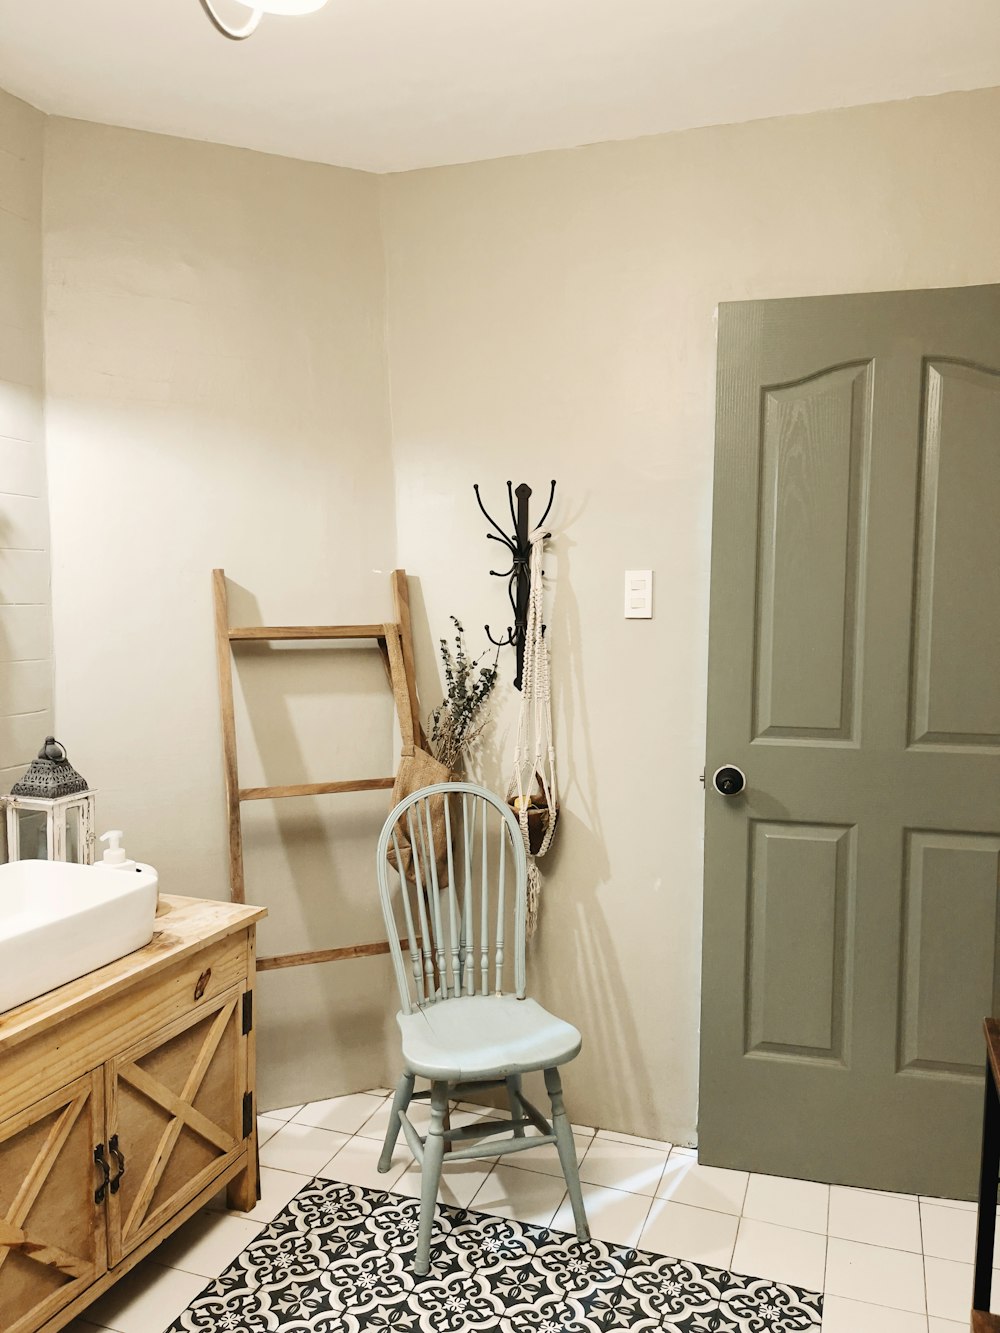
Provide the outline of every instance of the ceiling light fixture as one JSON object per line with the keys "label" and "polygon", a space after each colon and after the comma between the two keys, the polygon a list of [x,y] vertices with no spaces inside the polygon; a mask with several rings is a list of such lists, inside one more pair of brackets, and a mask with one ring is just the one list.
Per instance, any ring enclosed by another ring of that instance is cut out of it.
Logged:
{"label": "ceiling light fixture", "polygon": [[203,8],[218,31],[227,37],[236,40],[242,40],[250,36],[257,28],[264,14],[291,16],[305,15],[320,10],[328,0],[236,0],[250,11],[249,17],[241,27],[226,21],[216,12],[214,0],[201,0]]}

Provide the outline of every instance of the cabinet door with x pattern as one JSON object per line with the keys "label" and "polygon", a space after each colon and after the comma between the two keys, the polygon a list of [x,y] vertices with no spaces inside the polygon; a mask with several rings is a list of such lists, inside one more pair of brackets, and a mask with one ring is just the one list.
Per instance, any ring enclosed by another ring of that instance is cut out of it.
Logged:
{"label": "cabinet door with x pattern", "polygon": [[0,1328],[5,1333],[26,1333],[41,1326],[100,1276],[106,1269],[105,1191],[106,1163],[103,1155],[104,1091],[101,1069],[76,1080],[0,1124]]}
{"label": "cabinet door with x pattern", "polygon": [[246,1133],[247,1050],[241,1022],[242,988],[234,988],[107,1063],[107,1132],[112,1171],[108,1201],[110,1264],[114,1264],[149,1237],[240,1154]]}

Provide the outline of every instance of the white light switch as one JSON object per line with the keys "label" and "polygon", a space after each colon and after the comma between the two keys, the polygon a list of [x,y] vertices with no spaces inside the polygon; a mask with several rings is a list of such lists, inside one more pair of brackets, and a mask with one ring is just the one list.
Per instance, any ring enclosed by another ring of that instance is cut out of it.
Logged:
{"label": "white light switch", "polygon": [[652,596],[653,574],[651,569],[625,572],[625,606],[624,613],[626,618],[652,618]]}

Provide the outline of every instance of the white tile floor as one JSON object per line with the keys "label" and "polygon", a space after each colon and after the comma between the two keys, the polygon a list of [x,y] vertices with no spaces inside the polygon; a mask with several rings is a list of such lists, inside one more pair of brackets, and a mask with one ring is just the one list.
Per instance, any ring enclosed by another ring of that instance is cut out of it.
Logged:
{"label": "white tile floor", "polygon": [[[968,1326],[975,1230],[975,1206],[964,1202],[892,1195],[700,1166],[693,1150],[610,1131],[573,1126],[591,1231],[599,1238],[826,1292],[823,1333],[954,1333]],[[398,1145],[389,1174],[379,1176],[376,1166],[390,1106],[386,1089],[376,1090],[268,1112],[260,1118],[262,1200],[250,1214],[225,1213],[220,1199],[197,1216],[70,1327],[71,1333],[91,1333],[95,1327],[122,1333],[162,1333],[211,1277],[218,1275],[313,1175],[416,1196],[421,1178],[406,1147]],[[446,1165],[441,1193],[444,1202],[572,1231],[572,1219],[555,1151],[547,1147],[506,1158]],[[482,1108],[461,1103],[452,1114],[455,1127],[483,1116]],[[418,1125],[426,1112],[417,1107],[412,1117]]]}

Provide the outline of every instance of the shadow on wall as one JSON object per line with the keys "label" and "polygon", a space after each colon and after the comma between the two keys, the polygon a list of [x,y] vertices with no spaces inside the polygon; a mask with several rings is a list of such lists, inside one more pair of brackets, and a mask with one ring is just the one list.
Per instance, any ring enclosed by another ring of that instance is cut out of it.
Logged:
{"label": "shadow on wall", "polygon": [[[635,1121],[636,1107],[655,1104],[647,1053],[643,1053],[629,995],[634,992],[617,944],[615,914],[617,898],[628,886],[614,885],[602,815],[601,782],[614,780],[600,773],[593,748],[584,683],[583,657],[586,642],[572,576],[573,541],[567,532],[580,513],[553,524],[552,572],[547,580],[547,606],[552,635],[555,735],[561,792],[561,828],[550,852],[539,864],[545,881],[539,932],[528,948],[529,989],[546,1007],[580,1027],[584,1040],[582,1055],[565,1071],[570,1114],[578,1121],[599,1119],[605,1127],[644,1132]],[[371,989],[369,966],[346,962],[343,967],[366,988],[349,1003],[341,990],[331,991],[337,1012],[330,1040],[371,1041],[380,1028],[387,1033],[384,1061],[371,1083],[394,1083],[398,1073],[398,1041],[394,1026],[395,990],[387,964],[381,988]],[[500,681],[488,725],[466,776],[501,794],[506,794],[521,695],[513,689],[514,653],[507,648],[500,653]],[[409,585],[422,720],[442,698],[439,640],[452,634],[450,623],[431,625],[420,577],[410,577]],[[272,780],[288,780],[294,751],[283,751],[281,737],[295,736],[289,712],[280,716],[254,693],[247,699],[255,716],[268,722],[258,730],[261,754]],[[371,886],[372,939],[383,937],[374,885],[374,847],[387,806],[387,793],[380,793],[351,830],[364,850],[362,879]],[[482,596],[470,605],[444,605],[444,614],[457,614],[465,626],[467,644],[474,653],[484,646],[483,625],[504,594],[499,581],[489,579],[484,567]],[[334,929],[302,888],[296,891],[306,913],[312,946],[346,942],[344,926]],[[302,825],[285,826],[289,858],[297,884],[317,877],[316,861],[300,867],[295,858]],[[282,1012],[273,1016],[271,1044],[289,1016]],[[328,849],[323,850],[325,878],[337,885]],[[529,1094],[539,1106],[546,1104],[540,1078]],[[239,619],[253,623],[254,609],[243,605]],[[383,683],[374,675],[371,682],[381,695]],[[322,839],[321,822],[309,838]],[[361,940],[352,921],[350,940]],[[387,774],[397,766],[393,751]],[[349,776],[340,771],[319,776]]]}
{"label": "shadow on wall", "polygon": [[[454,634],[450,620],[436,635],[430,626],[428,612],[420,578],[411,576],[407,579],[410,596],[413,644],[422,724],[426,727],[429,714],[442,700],[443,692],[440,674],[440,639]],[[475,644],[479,638],[454,607],[448,613],[458,615],[459,620],[465,625],[467,642]]]}
{"label": "shadow on wall", "polygon": [[[567,532],[574,518],[563,519],[549,549],[559,576],[546,579],[548,615],[552,627],[553,699],[560,796],[560,828],[550,851],[539,863],[543,878],[541,918],[538,933],[528,947],[529,991],[552,1011],[579,1026],[585,1040],[580,1058],[565,1070],[571,1119],[600,1119],[607,1128],[634,1129],[635,1106],[652,1104],[653,1094],[636,1024],[629,1006],[630,989],[615,946],[613,909],[609,920],[605,903],[612,876],[606,834],[602,826],[600,776],[592,745],[583,675],[584,636],[571,573],[573,542]],[[468,776],[501,794],[506,793],[521,697],[513,688],[514,654],[510,648],[500,653],[500,682],[491,721],[476,751]],[[438,661],[438,639],[428,627],[426,605],[417,579],[411,581],[422,702],[438,702],[442,684],[431,671]],[[483,614],[465,621],[470,649],[481,643]],[[546,1101],[540,1078],[531,1077],[529,1095],[541,1107]]]}
{"label": "shadow on wall", "polygon": [[583,668],[584,638],[580,611],[571,574],[573,540],[567,535],[572,519],[567,519],[553,544],[560,574],[552,586],[552,625],[558,629],[553,642],[553,702],[560,791],[560,827],[550,852],[539,862],[543,875],[543,902],[538,935],[529,950],[529,965],[541,1001],[576,1024],[583,1034],[583,1050],[577,1065],[568,1071],[568,1079],[601,1084],[596,1097],[605,1126],[628,1131],[635,1107],[652,1103],[653,1093],[637,1027],[626,1002],[630,989],[621,968],[601,890],[612,880],[606,833],[602,825],[600,775],[592,747]]}

